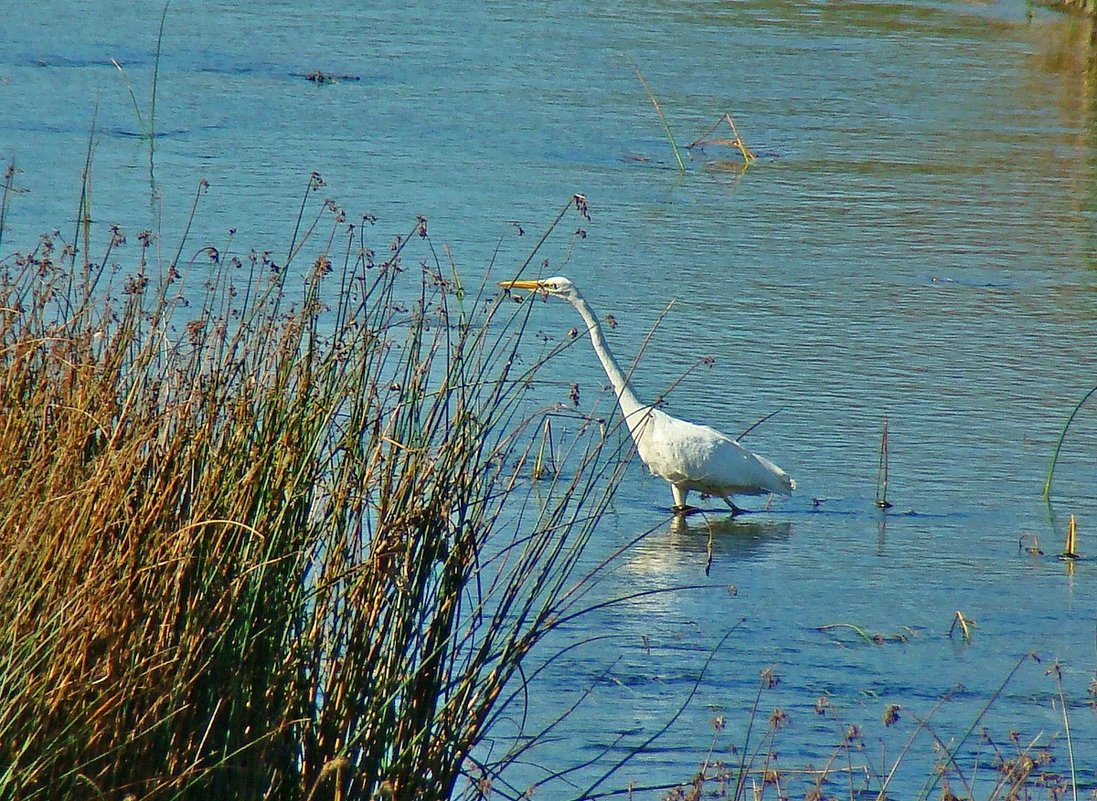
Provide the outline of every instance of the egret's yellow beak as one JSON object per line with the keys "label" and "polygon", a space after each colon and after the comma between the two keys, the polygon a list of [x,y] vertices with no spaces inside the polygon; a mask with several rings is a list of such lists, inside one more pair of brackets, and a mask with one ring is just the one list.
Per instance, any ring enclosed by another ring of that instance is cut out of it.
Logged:
{"label": "egret's yellow beak", "polygon": [[498,282],[498,286],[509,289],[522,289],[534,291],[541,289],[541,282],[537,280],[511,280]]}

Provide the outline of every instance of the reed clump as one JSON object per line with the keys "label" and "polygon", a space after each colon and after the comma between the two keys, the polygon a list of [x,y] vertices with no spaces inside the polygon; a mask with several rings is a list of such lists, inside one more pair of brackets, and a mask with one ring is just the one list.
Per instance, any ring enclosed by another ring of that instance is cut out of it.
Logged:
{"label": "reed clump", "polygon": [[[662,794],[663,801],[696,801],[703,798],[763,801],[804,797],[808,801],[870,800],[885,801],[893,798],[1006,801],[1060,801],[1065,798],[1078,798],[1086,778],[1076,770],[1075,748],[1060,664],[1053,664],[1043,672],[1055,682],[1050,694],[1063,719],[1060,731],[1021,734],[1035,725],[1031,720],[998,738],[991,736],[986,717],[1024,666],[1041,665],[1038,656],[1030,654],[1020,658],[998,689],[991,694],[973,720],[965,725],[947,717],[946,705],[967,690],[959,686],[940,697],[926,713],[919,714],[912,706],[880,701],[882,726],[896,735],[886,741],[876,724],[869,729],[845,719],[829,694],[820,695],[809,713],[801,703],[792,713],[776,706],[767,715],[763,699],[780,681],[771,668],[762,671],[757,693],[744,725],[737,726],[721,715],[712,721],[712,733],[696,773],[685,783],[638,788]],[[789,756],[782,757],[798,727],[803,730],[806,717],[808,728],[831,727],[833,745],[822,747],[820,760],[801,767],[792,766]]]}
{"label": "reed clump", "polygon": [[[376,256],[366,242],[369,220],[354,224],[329,200],[311,221],[299,219],[285,265],[265,253],[236,254],[210,246],[195,249],[196,261],[155,262],[152,235],[143,231],[133,243],[116,227],[98,263],[53,235],[0,263],[0,673],[0,798],[252,798],[291,799],[447,798],[477,789],[459,781],[470,770],[482,787],[509,756],[500,749],[486,765],[470,758],[526,654],[569,608],[577,560],[601,501],[592,491],[599,436],[567,478],[555,477],[540,504],[525,503],[531,437],[540,420],[523,418],[520,396],[530,374],[515,367],[516,338],[492,319],[526,312],[470,293],[438,265],[422,218]],[[298,264],[307,246],[317,253],[310,266]]]}

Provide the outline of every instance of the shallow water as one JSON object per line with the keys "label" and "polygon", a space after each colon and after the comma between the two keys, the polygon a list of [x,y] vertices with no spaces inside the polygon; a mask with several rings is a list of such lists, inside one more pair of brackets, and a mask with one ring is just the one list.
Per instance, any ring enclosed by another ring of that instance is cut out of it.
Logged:
{"label": "shallow water", "polygon": [[[1097,512],[1092,486],[1097,417],[1089,406],[1078,416],[1061,457],[1051,514],[1039,497],[1054,441],[1073,405],[1092,387],[1095,332],[1093,84],[1086,26],[1009,0],[997,3],[820,2],[491,4],[445,15],[426,4],[375,4],[361,11],[296,0],[249,12],[215,1],[172,6],[167,17],[157,93],[155,154],[151,165],[127,81],[147,122],[159,14],[143,4],[37,2],[0,25],[0,157],[22,169],[7,217],[0,259],[54,227],[72,230],[93,120],[92,211],[98,224],[162,230],[165,246],[178,241],[199,179],[209,180],[192,239],[236,250],[285,248],[311,170],[350,214],[374,213],[378,241],[409,230],[421,213],[469,281],[480,278],[498,245],[492,279],[506,278],[572,192],[586,195],[593,220],[567,219],[587,237],[549,240],[546,273],[565,272],[620,326],[608,334],[621,362],[630,362],[657,321],[634,377],[642,398],[669,392],[667,411],[735,433],[781,408],[744,441],[788,469],[800,483],[796,496],[733,523],[720,513],[711,537],[703,518],[668,522],[669,489],[633,463],[602,523],[591,560],[649,530],[599,589],[609,597],[644,589],[704,583],[712,588],[644,596],[592,615],[556,643],[603,633],[614,637],[559,659],[532,698],[531,725],[588,690],[587,702],[505,780],[520,790],[582,760],[593,764],[541,787],[541,797],[568,797],[585,788],[672,718],[722,636],[690,705],[664,734],[603,786],[656,785],[688,778],[708,750],[713,716],[728,718],[717,748],[741,744],[762,669],[773,667],[781,682],[762,696],[759,728],[776,705],[790,715],[776,747],[786,770],[827,762],[846,723],[858,723],[881,774],[942,696],[955,693],[933,720],[941,739],[962,736],[1025,652],[1045,660],[1023,666],[983,721],[996,741],[1063,738],[1063,718],[1047,666],[1060,663],[1082,786],[1097,784],[1097,722],[1087,705],[1097,652],[1093,561],[1058,562],[1068,513],[1079,519],[1082,552],[1092,551]],[[745,173],[727,148],[695,152],[681,176],[631,63],[636,62],[683,145],[727,111],[761,159]],[[579,383],[582,409],[608,415],[612,400],[594,353],[581,342],[538,388],[530,405],[569,404],[570,384]],[[933,760],[932,739],[922,734],[891,792],[913,797]],[[534,308],[534,325],[558,342],[579,320],[564,303]],[[890,513],[874,509],[880,429],[890,427]],[[958,609],[978,623],[970,644],[948,633]],[[360,78],[317,87],[300,76],[313,69]],[[837,623],[905,639],[874,645]],[[814,714],[815,699],[825,692],[842,723]],[[1035,559],[1017,546],[1033,535],[1049,555]],[[885,728],[881,717],[890,703],[902,705],[900,723]],[[799,796],[807,779],[795,774],[784,791]]]}

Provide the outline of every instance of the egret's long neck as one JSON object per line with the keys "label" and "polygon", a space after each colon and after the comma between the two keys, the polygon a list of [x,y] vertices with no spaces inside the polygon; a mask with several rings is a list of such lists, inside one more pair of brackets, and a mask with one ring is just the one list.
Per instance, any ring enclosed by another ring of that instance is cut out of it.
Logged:
{"label": "egret's long neck", "polygon": [[600,360],[617,396],[621,411],[631,432],[639,423],[645,415],[640,413],[645,407],[637,398],[630,387],[624,374],[612,355],[599,324],[592,310],[583,297],[576,295],[573,304],[586,323],[594,349]]}

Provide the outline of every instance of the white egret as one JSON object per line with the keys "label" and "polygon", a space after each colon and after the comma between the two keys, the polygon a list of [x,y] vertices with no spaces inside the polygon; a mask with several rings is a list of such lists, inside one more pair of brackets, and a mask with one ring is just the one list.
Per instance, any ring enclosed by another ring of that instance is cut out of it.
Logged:
{"label": "white egret", "polygon": [[564,276],[537,280],[516,280],[500,282],[500,286],[510,289],[525,289],[566,300],[573,305],[585,322],[594,348],[613,387],[623,416],[642,460],[651,472],[670,483],[674,500],[673,512],[684,513],[693,510],[686,502],[690,489],[707,496],[723,498],[734,514],[741,511],[732,501],[733,495],[791,494],[796,484],[786,472],[767,459],[746,449],[737,441],[710,427],[681,420],[637,399],[609,349],[594,312],[573,283]]}

